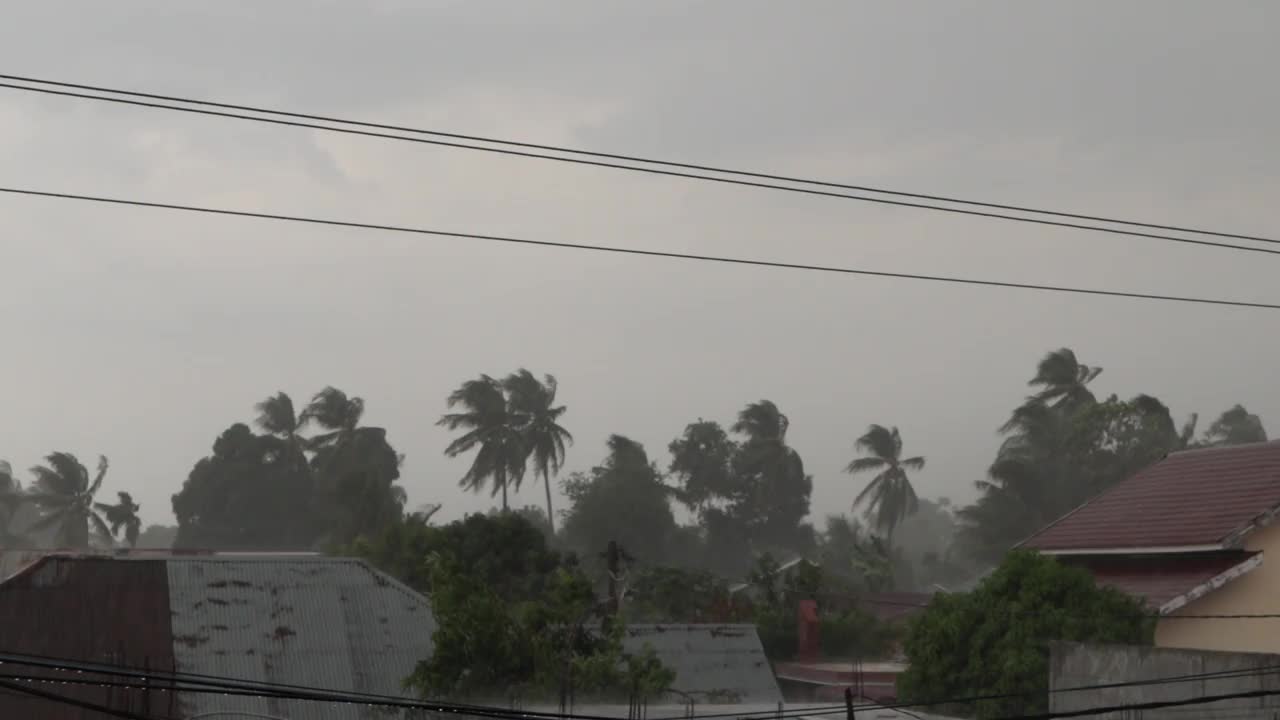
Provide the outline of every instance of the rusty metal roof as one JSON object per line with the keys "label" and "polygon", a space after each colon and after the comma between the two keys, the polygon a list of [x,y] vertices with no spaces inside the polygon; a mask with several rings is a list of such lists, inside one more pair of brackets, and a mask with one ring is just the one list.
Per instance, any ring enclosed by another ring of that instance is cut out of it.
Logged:
{"label": "rusty metal roof", "polygon": [[[287,558],[198,557],[166,559],[175,657],[178,671],[264,682],[410,697],[401,684],[419,661],[430,657],[435,626],[427,598],[356,559],[291,557]],[[243,711],[287,717],[293,720],[324,720],[372,717],[368,708],[288,700],[192,694],[182,698],[184,716],[216,711]]]}
{"label": "rusty metal roof", "polygon": [[1280,506],[1280,440],[1239,446],[1191,450],[1172,454],[1123,481],[1037,533],[1023,543],[1024,547],[1067,554],[1128,550],[1205,550],[1230,546],[1231,541],[1260,522],[1268,521]]}
{"label": "rusty metal roof", "polygon": [[637,624],[628,627],[624,645],[630,651],[638,651],[646,644],[652,646],[659,659],[677,674],[672,687],[678,695],[687,696],[699,703],[782,702],[782,696],[754,625],[740,624],[715,624],[679,625]]}

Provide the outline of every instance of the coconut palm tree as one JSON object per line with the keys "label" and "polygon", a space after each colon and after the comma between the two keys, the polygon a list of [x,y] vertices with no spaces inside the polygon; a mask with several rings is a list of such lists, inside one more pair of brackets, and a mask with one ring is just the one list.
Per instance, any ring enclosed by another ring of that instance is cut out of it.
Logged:
{"label": "coconut palm tree", "polygon": [[137,514],[140,506],[132,500],[131,493],[123,492],[118,492],[118,504],[94,503],[94,509],[103,514],[113,536],[118,536],[122,527],[125,531],[125,538],[131,548],[136,546],[141,528],[141,521]]}
{"label": "coconut palm tree", "polygon": [[307,421],[306,413],[299,416],[289,395],[282,391],[256,404],[255,408],[259,413],[256,423],[264,432],[285,441],[295,468],[305,469],[307,465],[306,451],[308,440],[300,434]]}
{"label": "coconut palm tree", "polygon": [[812,489],[812,477],[806,474],[801,455],[787,444],[788,419],[772,401],[762,400],[750,404],[741,411],[731,430],[746,437],[732,457],[731,468],[737,488],[733,492],[734,515],[747,519],[752,541],[762,547],[778,546],[793,550],[812,541],[812,534],[807,539],[800,523],[809,513],[809,502]]}
{"label": "coconut palm tree", "polygon": [[460,486],[477,492],[491,481],[494,496],[501,491],[503,511],[508,511],[508,486],[514,486],[518,491],[525,471],[527,454],[524,439],[516,419],[510,410],[500,382],[487,375],[482,375],[477,379],[467,381],[449,396],[447,402],[450,409],[461,407],[461,412],[445,413],[437,424],[453,431],[461,429],[466,431],[450,443],[443,452],[450,458],[473,450],[477,451],[470,467],[459,482]]}
{"label": "coconut palm tree", "polygon": [[1102,367],[1092,367],[1079,363],[1073,351],[1067,348],[1061,348],[1046,355],[1038,364],[1036,374],[1028,384],[1042,389],[1031,399],[1057,407],[1076,407],[1096,401],[1094,395],[1086,386],[1102,372]]}
{"label": "coconut palm tree", "polygon": [[[31,498],[46,514],[29,529],[32,533],[49,528],[56,528],[55,543],[62,547],[89,548],[91,537],[96,535],[103,543],[112,544],[121,527],[129,528],[128,520],[116,525],[113,531],[104,518],[105,506],[94,502],[94,498],[101,486],[108,467],[107,459],[100,456],[96,474],[91,481],[87,468],[70,453],[55,452],[46,457],[46,465],[32,467],[31,472],[36,475]],[[130,499],[130,513],[136,513],[137,507]]]}
{"label": "coconut palm tree", "polygon": [[557,380],[548,373],[541,382],[527,369],[521,369],[505,379],[503,383],[508,405],[523,438],[527,460],[532,458],[535,477],[540,474],[544,481],[548,521],[553,535],[555,531],[550,484],[550,476],[558,474],[564,462],[566,443],[572,444],[572,435],[557,422],[568,409],[563,405],[556,405]]}
{"label": "coconut palm tree", "polygon": [[11,466],[8,462],[0,460],[0,547],[10,547],[23,544],[25,539],[16,526],[18,511],[25,500],[20,481],[13,476]]}
{"label": "coconut palm tree", "polygon": [[902,458],[902,442],[898,429],[873,424],[855,443],[855,448],[868,454],[852,461],[844,470],[851,474],[874,471],[878,473],[858,495],[853,504],[855,508],[866,500],[868,515],[874,515],[874,525],[885,532],[885,539],[891,546],[893,532],[902,519],[915,512],[918,506],[918,499],[906,471],[923,469],[925,457]]}

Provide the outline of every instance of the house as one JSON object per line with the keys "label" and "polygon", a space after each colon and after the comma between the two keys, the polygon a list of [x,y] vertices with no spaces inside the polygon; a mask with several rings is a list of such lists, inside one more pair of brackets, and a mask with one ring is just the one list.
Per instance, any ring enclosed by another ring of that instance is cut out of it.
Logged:
{"label": "house", "polygon": [[[409,697],[401,682],[420,660],[430,656],[435,625],[427,598],[360,560],[314,556],[125,554],[118,556],[54,554],[37,559],[0,584],[0,629],[5,653],[237,679]],[[58,686],[59,694],[145,716],[187,718],[219,713],[268,715],[299,720],[375,718],[373,708],[282,699],[86,685]],[[0,717],[62,719],[100,717],[71,706],[5,692],[0,695]]]}
{"label": "house", "polygon": [[1154,642],[1159,647],[1254,652],[1280,652],[1280,620],[1267,618],[1219,620],[1187,616],[1280,613],[1280,523],[1275,522],[1280,510],[1280,441],[1244,445],[1190,450],[1172,454],[1112,487],[1043,529],[1021,544],[1090,571],[1099,583],[1115,587],[1142,600],[1159,615]]}

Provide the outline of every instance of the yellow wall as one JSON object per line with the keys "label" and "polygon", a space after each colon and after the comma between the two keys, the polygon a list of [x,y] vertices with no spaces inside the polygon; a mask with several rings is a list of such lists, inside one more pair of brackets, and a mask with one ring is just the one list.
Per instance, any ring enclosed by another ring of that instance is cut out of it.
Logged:
{"label": "yellow wall", "polygon": [[1280,614],[1280,523],[1253,533],[1246,537],[1245,548],[1252,551],[1263,551],[1262,564],[1247,574],[1188,604],[1158,622],[1155,634],[1155,645],[1162,647],[1231,651],[1280,653],[1280,619],[1176,619],[1177,615]]}

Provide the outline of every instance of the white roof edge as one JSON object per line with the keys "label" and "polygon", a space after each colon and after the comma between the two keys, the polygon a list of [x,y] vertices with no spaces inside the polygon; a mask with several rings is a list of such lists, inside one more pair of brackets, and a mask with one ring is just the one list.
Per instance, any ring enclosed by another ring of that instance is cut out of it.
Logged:
{"label": "white roof edge", "polygon": [[1137,555],[1178,554],[1196,552],[1209,552],[1233,549],[1223,544],[1212,544],[1173,546],[1155,546],[1145,547],[1141,546],[1102,548],[1089,548],[1049,549],[1030,548],[1044,555],[1063,556],[1114,555]]}
{"label": "white roof edge", "polygon": [[1224,585],[1250,572],[1260,566],[1263,561],[1263,553],[1259,552],[1242,562],[1229,568],[1221,573],[1198,585],[1170,600],[1160,607],[1158,611],[1159,615],[1167,615],[1220,588]]}

